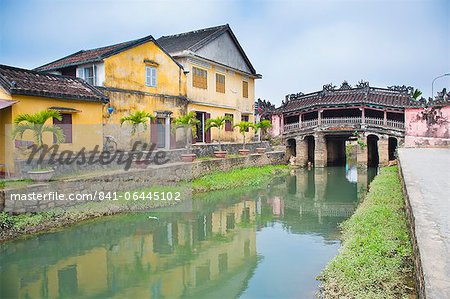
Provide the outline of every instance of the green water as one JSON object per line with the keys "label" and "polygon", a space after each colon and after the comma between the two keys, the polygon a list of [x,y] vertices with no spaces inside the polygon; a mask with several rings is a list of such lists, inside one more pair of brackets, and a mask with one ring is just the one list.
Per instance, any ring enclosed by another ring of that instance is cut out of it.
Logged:
{"label": "green water", "polygon": [[[356,174],[356,169],[334,168],[311,171],[299,171],[288,176],[274,179],[269,185],[254,189],[238,190],[211,193],[194,198],[192,212],[186,213],[139,213],[109,217],[76,225],[57,232],[42,234],[0,245],[0,298],[313,298],[318,289],[319,283],[315,278],[340,247],[338,224],[350,216],[356,207],[358,201],[367,189],[367,184],[373,177],[373,171]],[[150,215],[159,219],[149,219]]]}

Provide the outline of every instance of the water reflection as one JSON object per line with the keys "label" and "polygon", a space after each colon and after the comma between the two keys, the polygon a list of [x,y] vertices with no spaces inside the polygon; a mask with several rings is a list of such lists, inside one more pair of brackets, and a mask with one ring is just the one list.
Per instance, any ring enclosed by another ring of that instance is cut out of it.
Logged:
{"label": "water reflection", "polygon": [[118,216],[77,225],[59,232],[31,237],[27,239],[3,244],[0,248],[0,298],[6,298],[129,298],[230,298],[241,297],[256,298],[270,295],[278,297],[312,297],[317,285],[315,278],[326,263],[336,252],[339,245],[337,225],[353,212],[361,195],[367,188],[370,172],[358,172],[356,180],[345,168],[328,168],[309,171],[299,170],[294,174],[275,180],[265,188],[211,193],[193,200],[194,211],[190,213],[153,213],[159,220],[148,219],[149,213]]}

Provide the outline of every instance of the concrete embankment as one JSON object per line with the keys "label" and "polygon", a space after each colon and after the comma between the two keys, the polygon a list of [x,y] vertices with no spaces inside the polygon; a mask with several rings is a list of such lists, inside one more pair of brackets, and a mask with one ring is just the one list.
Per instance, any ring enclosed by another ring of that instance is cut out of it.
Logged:
{"label": "concrete embankment", "polygon": [[413,243],[415,257],[417,288],[419,298],[450,298],[450,149],[412,148],[401,148],[399,151],[400,173],[402,177],[406,199],[406,206]]}

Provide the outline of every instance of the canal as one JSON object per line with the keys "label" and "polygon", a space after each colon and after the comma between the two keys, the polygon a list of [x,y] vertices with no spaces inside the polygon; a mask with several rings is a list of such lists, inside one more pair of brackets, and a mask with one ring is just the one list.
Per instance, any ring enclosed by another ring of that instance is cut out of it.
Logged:
{"label": "canal", "polygon": [[194,197],[191,212],[178,213],[158,212],[145,212],[115,216],[84,222],[59,231],[32,236],[0,245],[0,298],[265,298],[313,298],[318,289],[319,283],[316,278],[330,259],[335,256],[340,245],[338,225],[353,213],[359,201],[366,192],[368,184],[376,173],[376,168],[358,172],[355,168],[329,168],[310,170],[298,170],[286,176],[275,178],[270,184],[254,189],[230,190],[205,194]]}

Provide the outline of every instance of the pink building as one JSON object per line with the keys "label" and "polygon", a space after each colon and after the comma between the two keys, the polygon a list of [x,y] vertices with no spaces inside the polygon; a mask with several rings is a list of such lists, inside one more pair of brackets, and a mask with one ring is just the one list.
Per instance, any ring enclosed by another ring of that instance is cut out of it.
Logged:
{"label": "pink building", "polygon": [[405,147],[450,147],[450,104],[448,101],[444,102],[433,103],[435,105],[426,108],[422,107],[406,108],[405,111]]}

